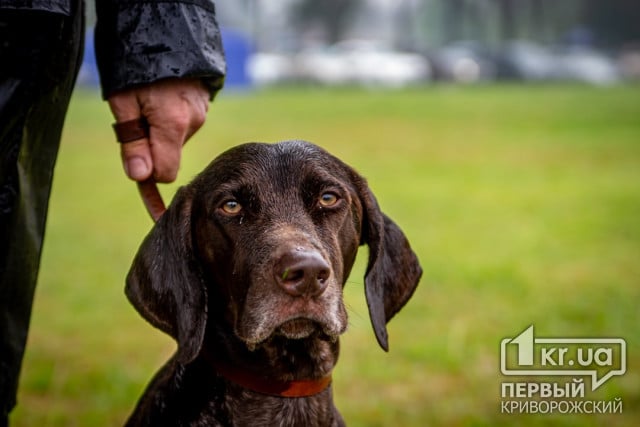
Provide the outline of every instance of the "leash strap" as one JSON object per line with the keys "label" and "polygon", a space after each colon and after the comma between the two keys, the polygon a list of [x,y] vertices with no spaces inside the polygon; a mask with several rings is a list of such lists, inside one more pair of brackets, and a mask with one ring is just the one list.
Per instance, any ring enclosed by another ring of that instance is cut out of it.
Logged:
{"label": "leash strap", "polygon": [[148,179],[137,183],[138,189],[141,197],[146,208],[154,222],[157,222],[162,214],[166,211],[166,207],[159,191],[156,182],[152,177]]}

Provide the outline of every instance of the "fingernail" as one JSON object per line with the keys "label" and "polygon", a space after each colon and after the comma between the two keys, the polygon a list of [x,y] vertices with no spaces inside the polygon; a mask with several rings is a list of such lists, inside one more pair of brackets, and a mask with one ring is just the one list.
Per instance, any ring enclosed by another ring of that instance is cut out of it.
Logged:
{"label": "fingernail", "polygon": [[125,162],[125,170],[127,174],[131,179],[136,180],[142,180],[147,178],[149,174],[149,169],[146,163],[143,158],[139,157],[132,157]]}

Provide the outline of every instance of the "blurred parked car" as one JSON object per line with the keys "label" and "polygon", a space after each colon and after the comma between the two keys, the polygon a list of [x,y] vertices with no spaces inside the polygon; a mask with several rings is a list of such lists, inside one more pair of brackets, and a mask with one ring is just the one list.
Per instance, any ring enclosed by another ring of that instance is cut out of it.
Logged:
{"label": "blurred parked car", "polygon": [[617,63],[621,73],[624,78],[630,80],[640,80],[640,42],[635,44],[628,44],[622,48],[618,55]]}
{"label": "blurred parked car", "polygon": [[620,75],[616,63],[610,58],[604,54],[594,49],[585,47],[567,49],[559,55],[558,77],[562,80],[574,81],[598,85],[607,85],[615,83],[620,80]]}
{"label": "blurred parked car", "polygon": [[429,55],[434,71],[434,76],[436,79],[449,81],[460,83],[473,83],[495,79],[495,68],[492,56],[488,50],[483,46],[476,42],[468,42],[462,41],[449,44],[443,47],[438,49]]}
{"label": "blurred parked car", "polygon": [[637,44],[624,46],[619,54],[617,62],[620,70],[624,78],[631,80],[640,80],[640,44]]}
{"label": "blurred parked car", "polygon": [[329,85],[359,84],[372,86],[401,87],[434,79],[462,83],[473,83],[503,79],[539,82],[546,81],[559,81],[578,82],[596,85],[614,84],[623,78],[640,79],[640,50],[634,46],[621,52],[616,61],[604,52],[585,46],[560,46],[550,47],[529,41],[517,40],[509,41],[496,50],[491,50],[477,42],[456,42],[437,49],[424,56],[412,53],[395,51],[377,42],[353,40],[339,43],[327,48],[306,50],[296,54],[259,53],[252,56],[248,64],[248,73],[255,84],[261,85],[293,81],[314,82]]}
{"label": "blurred parked car", "polygon": [[497,73],[498,78],[503,79],[509,79],[535,81],[542,81],[556,78],[558,70],[558,57],[549,49],[533,42],[525,41],[512,41],[505,44],[498,54],[496,59]]}
{"label": "blurred parked car", "polygon": [[327,48],[307,50],[297,55],[296,60],[298,75],[303,79],[330,85],[345,84],[359,84],[372,86],[401,87],[426,81],[431,78],[431,69],[427,60],[420,55],[411,53],[396,51],[381,43],[367,40],[350,40],[338,43]]}
{"label": "blurred parked car", "polygon": [[248,58],[246,71],[252,83],[258,85],[271,85],[291,81],[297,78],[294,62],[292,56],[278,53],[255,53]]}
{"label": "blurred parked car", "polygon": [[533,81],[566,81],[579,82],[597,85],[603,85],[615,83],[620,80],[620,73],[614,60],[598,50],[584,46],[577,47],[573,46],[557,47],[553,49],[528,41],[512,41],[504,45],[497,57],[498,78],[515,79]]}

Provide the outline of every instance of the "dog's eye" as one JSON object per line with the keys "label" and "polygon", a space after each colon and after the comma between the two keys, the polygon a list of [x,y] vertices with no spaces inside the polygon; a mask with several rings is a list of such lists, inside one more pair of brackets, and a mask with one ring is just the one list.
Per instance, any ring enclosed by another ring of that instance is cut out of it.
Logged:
{"label": "dog's eye", "polygon": [[242,209],[242,205],[238,202],[235,200],[228,200],[222,204],[221,209],[227,214],[234,215],[239,213]]}
{"label": "dog's eye", "polygon": [[321,195],[319,199],[319,203],[321,207],[331,207],[335,206],[338,202],[339,201],[339,197],[334,193],[330,192],[326,192]]}

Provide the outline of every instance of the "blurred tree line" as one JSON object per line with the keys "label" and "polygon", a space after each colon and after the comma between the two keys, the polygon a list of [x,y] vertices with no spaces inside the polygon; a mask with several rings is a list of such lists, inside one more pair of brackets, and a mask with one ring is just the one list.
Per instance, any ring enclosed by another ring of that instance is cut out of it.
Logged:
{"label": "blurred tree line", "polygon": [[483,9],[492,8],[497,12],[497,36],[500,41],[525,37],[545,41],[556,40],[579,30],[586,37],[591,37],[593,42],[608,45],[619,44],[629,40],[640,40],[640,2],[636,0],[564,0],[560,1],[550,0],[447,0],[442,2],[445,6],[445,27],[449,30],[448,38],[455,39],[463,35],[464,29],[460,27],[460,14],[481,20]]}
{"label": "blurred tree line", "polygon": [[[566,41],[598,44],[610,47],[630,41],[640,41],[640,0],[435,0],[399,0],[388,3],[393,5],[391,19],[395,20],[394,40],[401,44],[428,45],[439,44],[461,39],[478,40],[489,43],[520,38],[526,38],[544,42]],[[321,26],[329,43],[348,37],[353,19],[373,4],[380,4],[384,1],[350,0],[298,0],[293,2],[290,11],[293,21],[299,29],[315,26]]]}
{"label": "blurred tree line", "polygon": [[[572,42],[592,43],[602,47],[615,48],[631,42],[640,43],[640,0],[258,0],[213,0],[216,5],[220,23],[224,26],[238,28],[251,34],[259,47],[277,48],[283,38],[297,38],[309,31],[320,29],[326,44],[354,36],[376,39],[389,39],[401,47],[416,49],[437,46],[456,40],[476,40],[489,44],[497,44],[504,40],[523,38],[545,43]],[[95,24],[94,0],[87,0],[88,26]]]}
{"label": "blurred tree line", "polygon": [[325,29],[327,41],[332,44],[344,38],[345,34],[350,27],[352,21],[355,15],[363,5],[364,0],[325,0],[321,1],[313,0],[304,0],[293,5],[291,11],[293,21],[299,29],[303,29],[309,25],[320,25]]}

